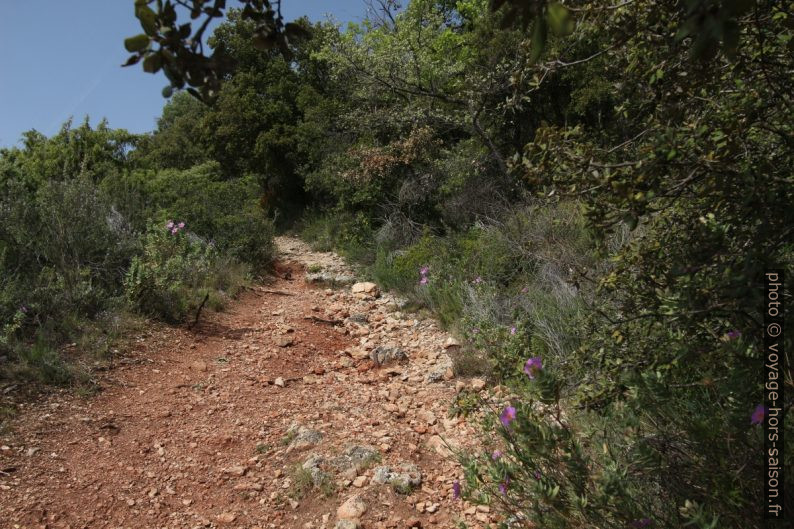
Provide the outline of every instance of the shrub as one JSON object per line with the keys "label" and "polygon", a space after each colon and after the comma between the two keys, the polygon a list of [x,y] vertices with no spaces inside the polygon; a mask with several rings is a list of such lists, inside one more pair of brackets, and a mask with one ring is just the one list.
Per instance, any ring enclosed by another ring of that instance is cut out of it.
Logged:
{"label": "shrub", "polygon": [[145,237],[142,255],[134,258],[124,280],[125,293],[130,302],[143,313],[161,318],[169,322],[181,322],[188,313],[196,310],[205,297],[227,292],[239,286],[231,277],[235,277],[227,260],[222,260],[214,246],[205,242],[187,230],[182,221],[169,221],[165,227],[151,224]]}
{"label": "shrub", "polygon": [[0,195],[0,314],[4,321],[10,321],[21,307],[25,307],[25,316],[20,323],[16,337],[30,336],[35,328],[45,324],[49,325],[51,333],[65,339],[79,332],[81,322],[105,310],[113,298],[119,294],[121,279],[135,248],[136,240],[124,221],[114,210],[106,196],[88,178],[80,177],[69,180],[43,182],[38,189],[31,189],[18,180],[7,180]]}
{"label": "shrub", "polygon": [[263,271],[270,265],[274,255],[273,237],[274,231],[272,222],[267,218],[258,201],[261,191],[254,176],[226,179],[217,163],[209,162],[184,171],[168,170],[159,172],[149,185],[149,193],[155,200],[158,207],[157,219],[163,221],[175,218],[191,218],[191,232],[213,243],[220,253],[227,254],[249,264],[257,271]]}

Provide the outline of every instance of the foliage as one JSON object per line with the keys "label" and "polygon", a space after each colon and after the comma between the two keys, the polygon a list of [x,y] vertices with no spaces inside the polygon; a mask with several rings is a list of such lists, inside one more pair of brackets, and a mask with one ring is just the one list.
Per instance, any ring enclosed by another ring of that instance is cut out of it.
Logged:
{"label": "foliage", "polygon": [[[124,46],[132,54],[124,66],[130,66],[142,61],[143,71],[154,74],[162,69],[170,82],[163,90],[164,97],[170,97],[174,89],[181,89],[188,85],[187,91],[197,98],[206,101],[212,101],[217,95],[221,81],[233,69],[233,60],[227,56],[223,47],[216,47],[208,58],[204,53],[204,33],[213,19],[224,17],[225,1],[192,0],[191,4],[178,0],[156,1],[156,12],[150,6],[155,0],[135,0],[135,15],[145,32],[125,39]],[[255,25],[252,43],[259,51],[277,47],[286,57],[291,55],[290,42],[306,38],[310,35],[306,28],[298,22],[283,23],[280,0],[272,3],[268,0],[240,0],[243,5],[241,16]],[[177,12],[179,7],[189,10],[191,21],[204,15],[204,19],[194,32],[191,22],[179,23]]]}
{"label": "foliage", "polygon": [[[623,527],[634,524],[668,527],[758,526],[763,506],[751,499],[761,486],[761,436],[748,417],[761,401],[760,287],[765,268],[792,270],[791,221],[783,213],[792,200],[790,125],[791,13],[779,3],[695,0],[677,3],[642,1],[606,6],[590,2],[494,2],[495,16],[479,2],[414,1],[399,11],[385,13],[329,38],[321,56],[330,66],[332,79],[348,79],[348,95],[337,122],[347,140],[305,175],[307,189],[325,202],[336,223],[319,232],[325,245],[351,246],[342,233],[364,226],[355,244],[372,237],[362,258],[382,285],[404,291],[415,303],[428,306],[488,355],[492,375],[515,386],[516,434],[504,438],[511,457],[497,464],[487,457],[471,462],[471,497],[492,503],[501,497],[514,525]],[[544,375],[528,383],[523,367],[528,358],[542,358]],[[496,476],[510,475],[513,485],[505,499]],[[530,215],[515,215],[516,204],[529,204]]]}
{"label": "foliage", "polygon": [[231,179],[224,179],[216,162],[209,162],[184,171],[168,170],[160,171],[148,184],[148,192],[157,206],[157,219],[165,222],[169,219],[190,219],[191,232],[214,244],[220,252],[250,264],[257,271],[265,271],[274,256],[272,223],[267,219],[258,201],[259,187],[253,177],[249,176]]}
{"label": "foliage", "polygon": [[183,222],[171,221],[166,225],[151,224],[144,239],[142,255],[134,257],[124,280],[125,294],[132,304],[144,313],[171,322],[182,322],[187,315],[195,312],[210,295],[226,295],[224,290],[237,287],[239,282],[226,280],[224,276],[240,272],[229,267],[231,263],[222,259],[215,246],[206,243],[188,231]]}
{"label": "foliage", "polygon": [[[2,376],[22,377],[40,382],[59,384],[81,378],[82,369],[75,367],[82,355],[101,359],[111,348],[110,341],[119,337],[117,320],[126,320],[125,279],[136,278],[143,292],[134,293],[127,288],[134,306],[148,314],[177,322],[208,295],[207,307],[220,310],[247,278],[249,268],[240,262],[249,260],[258,273],[266,270],[273,256],[273,228],[259,204],[259,187],[254,177],[224,178],[215,162],[184,170],[161,168],[167,162],[159,156],[149,156],[147,143],[122,131],[110,130],[104,122],[94,130],[86,122],[74,130],[68,122],[59,133],[48,139],[33,131],[27,134],[24,148],[0,150],[0,322],[0,355],[4,360]],[[182,261],[163,258],[164,249],[142,233],[153,220],[163,226],[170,215],[194,220],[202,235],[189,236],[202,250],[186,251]],[[147,298],[145,287],[155,284],[151,271],[161,273],[164,266],[172,284]],[[76,343],[80,350],[68,363],[60,356],[63,343]],[[183,105],[176,113],[195,109]]]}
{"label": "foliage", "polygon": [[[205,108],[178,94],[167,106],[154,134],[141,139],[103,127],[65,128],[51,140],[29,132],[24,147],[0,154],[0,302],[3,348],[32,335],[45,319],[70,327],[67,305],[89,317],[122,288],[141,311],[177,321],[210,292],[225,291],[224,258],[248,259],[255,267],[270,260],[271,221],[310,208],[301,230],[322,249],[336,248],[364,266],[384,286],[402,291],[415,307],[428,307],[466,340],[466,355],[455,365],[470,373],[482,358],[482,371],[511,388],[510,401],[487,416],[484,431],[500,433],[499,442],[467,460],[468,498],[498,506],[511,527],[757,527],[761,522],[761,432],[749,419],[761,400],[760,286],[767,267],[794,271],[791,240],[792,164],[791,133],[792,12],[784,2],[729,0],[658,2],[415,0],[398,9],[393,1],[344,30],[330,23],[283,25],[277,3],[244,0],[208,41],[214,54],[204,55],[206,22],[197,29],[177,22],[178,6],[207,21],[224,15],[225,3],[135,1],[144,34],[126,40],[132,63],[143,60],[145,72],[165,70],[171,83],[164,93],[190,85],[191,94],[215,105]],[[192,232],[164,230],[165,222],[184,218]],[[457,407],[468,413],[474,405],[467,396]],[[787,446],[783,463],[790,468],[794,454]],[[313,39],[293,39],[310,28]],[[138,246],[135,235],[150,226]]]}
{"label": "foliage", "polygon": [[136,164],[152,169],[164,168],[185,170],[197,165],[209,161],[209,147],[211,138],[205,120],[209,108],[186,93],[176,93],[164,106],[161,117],[157,121],[157,127],[151,135],[144,136],[139,140],[137,148],[130,154]]}

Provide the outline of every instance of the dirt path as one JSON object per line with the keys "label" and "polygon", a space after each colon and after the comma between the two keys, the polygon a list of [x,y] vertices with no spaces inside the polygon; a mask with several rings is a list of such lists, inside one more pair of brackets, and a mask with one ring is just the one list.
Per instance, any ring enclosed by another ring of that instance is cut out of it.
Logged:
{"label": "dirt path", "polygon": [[[102,381],[104,391],[94,397],[54,395],[44,402],[29,405],[0,438],[0,528],[187,528],[210,527],[269,528],[336,528],[453,527],[463,519],[473,527],[488,520],[488,513],[453,499],[452,484],[462,473],[441,439],[463,448],[473,437],[473,429],[461,420],[446,418],[455,390],[445,346],[448,337],[430,320],[418,321],[398,311],[393,296],[351,292],[350,286],[332,290],[306,283],[303,269],[341,276],[351,275],[336,255],[314,253],[298,240],[279,238],[282,278],[246,293],[224,313],[208,314],[194,330],[166,328],[141,337],[123,365],[109,372]],[[371,357],[387,361],[378,367]]]}

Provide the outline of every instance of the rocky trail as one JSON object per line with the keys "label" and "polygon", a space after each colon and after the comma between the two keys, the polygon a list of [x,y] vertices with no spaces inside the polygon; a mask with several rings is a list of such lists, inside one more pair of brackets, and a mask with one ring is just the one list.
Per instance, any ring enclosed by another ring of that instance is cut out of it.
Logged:
{"label": "rocky trail", "polygon": [[[348,284],[354,275],[335,254],[315,253],[296,239],[279,238],[279,278],[247,291],[223,313],[205,313],[196,328],[153,328],[133,341],[133,349],[99,380],[104,391],[92,397],[56,393],[39,402],[27,404],[0,436],[0,528],[302,528],[453,528],[463,520],[471,527],[485,526],[491,519],[487,507],[477,508],[453,497],[453,482],[463,474],[448,446],[463,450],[475,442],[475,429],[462,418],[449,418],[448,412],[456,392],[466,385],[482,389],[482,381],[453,380],[450,355],[456,343],[431,320],[416,320],[414,315],[399,312],[400,301],[390,294],[380,294],[374,284]],[[311,281],[330,278],[339,280],[335,289]]]}

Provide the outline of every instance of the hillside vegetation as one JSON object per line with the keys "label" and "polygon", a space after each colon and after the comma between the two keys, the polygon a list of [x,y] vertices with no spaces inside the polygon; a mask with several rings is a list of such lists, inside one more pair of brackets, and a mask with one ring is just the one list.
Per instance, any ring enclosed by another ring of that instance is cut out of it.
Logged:
{"label": "hillside vegetation", "polygon": [[[271,262],[273,231],[293,229],[319,249],[337,250],[385,287],[401,292],[416,310],[428,310],[466,342],[454,365],[459,376],[483,374],[515,395],[509,406],[492,412],[482,426],[491,444],[465,458],[464,496],[504,512],[507,527],[759,527],[763,518],[763,438],[757,414],[763,411],[763,272],[773,268],[794,272],[791,81],[794,14],[785,2],[597,2],[533,3],[535,14],[514,13],[519,23],[504,18],[517,2],[451,1],[412,0],[399,10],[387,1],[360,24],[298,23],[312,38],[292,39],[288,51],[257,48],[257,22],[232,9],[209,41],[234,59],[234,73],[225,75],[209,106],[183,91],[170,97],[153,134],[138,136],[110,128],[66,125],[57,136],[26,133],[23,147],[0,151],[0,322],[0,366],[6,374],[66,383],[76,376],[57,351],[62,344],[109,334],[127,311],[175,323],[189,321],[207,298],[216,309]],[[791,415],[792,377],[787,371],[786,435],[794,439]],[[788,447],[783,458],[789,492],[794,489],[793,452]],[[461,414],[483,403],[464,392],[454,407]]]}

